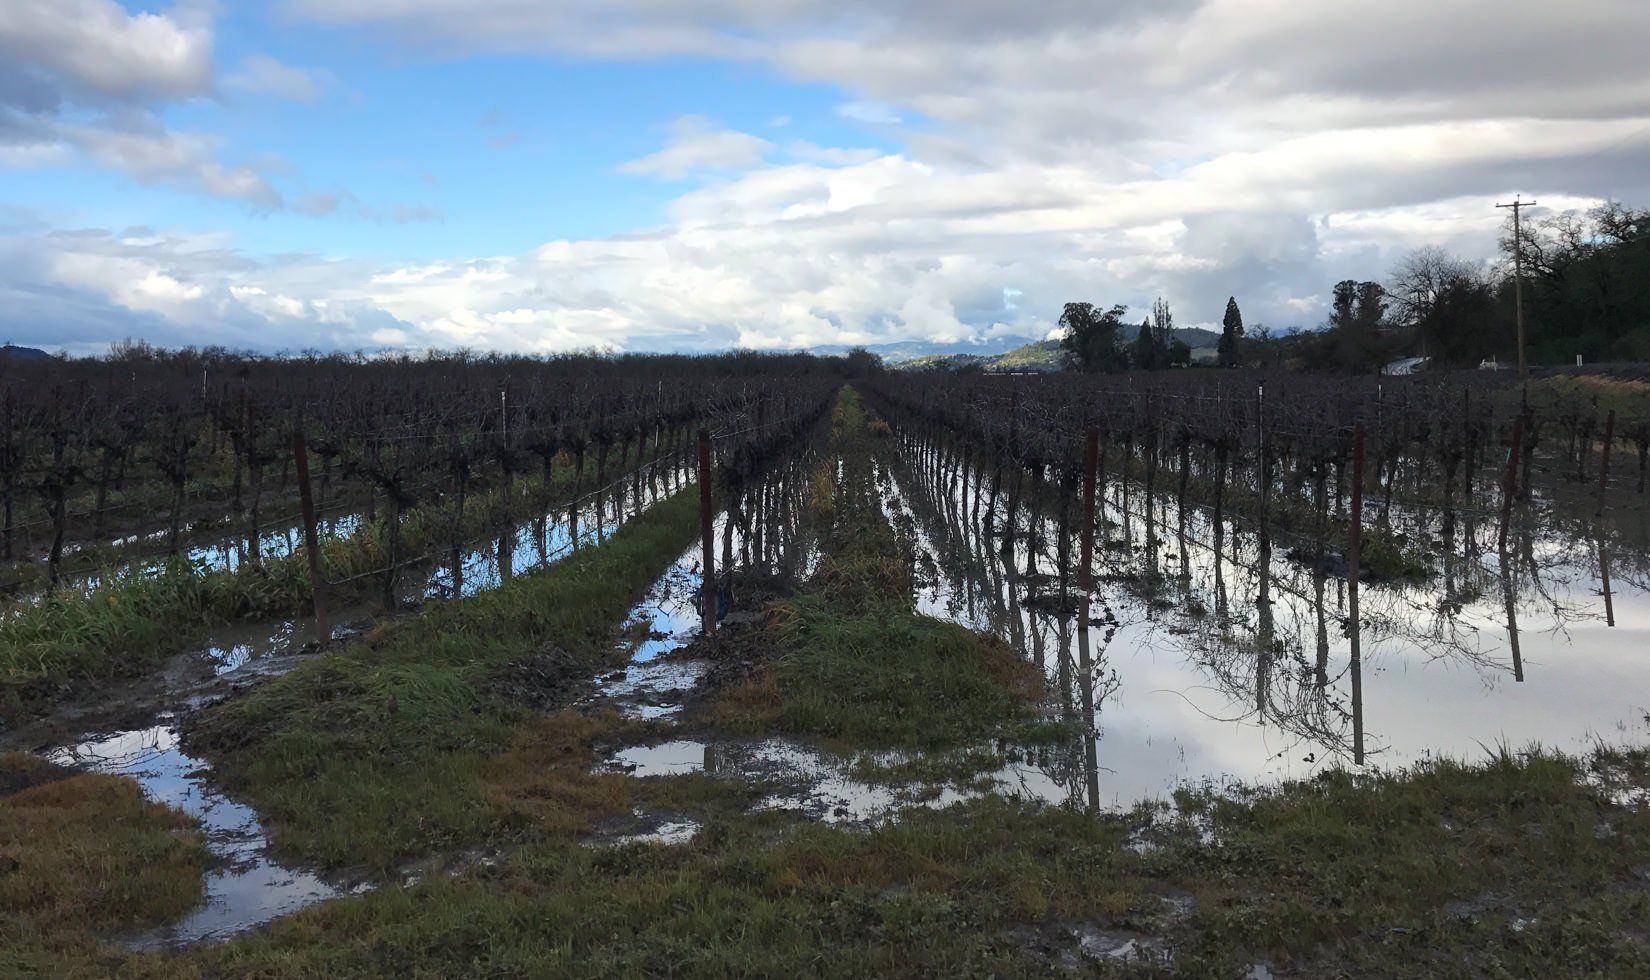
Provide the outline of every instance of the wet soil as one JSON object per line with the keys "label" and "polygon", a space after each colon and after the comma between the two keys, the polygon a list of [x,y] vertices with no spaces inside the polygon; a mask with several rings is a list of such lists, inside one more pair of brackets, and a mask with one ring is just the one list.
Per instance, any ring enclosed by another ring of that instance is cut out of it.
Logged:
{"label": "wet soil", "polygon": [[594,689],[594,679],[588,666],[560,647],[551,646],[541,652],[493,668],[479,684],[479,691],[483,699],[501,705],[518,705],[540,713],[547,713],[568,706]]}
{"label": "wet soil", "polygon": [[797,592],[797,583],[785,576],[768,573],[741,572],[733,576],[731,605],[717,629],[710,634],[698,633],[687,643],[659,659],[704,661],[709,665],[687,700],[689,707],[712,700],[719,694],[744,682],[759,668],[777,657],[779,651],[767,628],[766,609],[772,602],[790,597]]}

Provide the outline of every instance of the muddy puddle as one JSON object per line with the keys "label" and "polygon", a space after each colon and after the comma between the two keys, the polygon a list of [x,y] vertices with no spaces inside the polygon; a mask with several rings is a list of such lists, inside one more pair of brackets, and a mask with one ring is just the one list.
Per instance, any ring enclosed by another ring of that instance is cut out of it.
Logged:
{"label": "muddy puddle", "polygon": [[164,716],[153,727],[85,740],[45,754],[51,761],[91,771],[134,778],[149,798],[173,807],[196,818],[217,865],[204,876],[205,902],[180,920],[148,933],[121,937],[130,948],[149,949],[223,938],[346,892],[304,871],[284,867],[267,856],[265,835],[254,811],[211,788],[205,763],[180,751],[171,717]]}
{"label": "muddy puddle", "polygon": [[[599,679],[597,698],[615,702],[627,716],[647,720],[667,719],[680,712],[684,698],[697,687],[711,665],[707,661],[670,656],[703,633],[703,542],[694,542],[675,559],[627,616],[620,648],[627,661],[626,666]],[[712,528],[713,556],[717,579],[717,626],[756,616],[753,597],[742,594],[746,581],[799,578],[818,553],[801,535],[800,504],[794,499],[815,454],[806,451],[734,495],[729,508],[716,514]]]}
{"label": "muddy puddle", "polygon": [[975,795],[942,785],[884,785],[854,778],[850,771],[854,763],[787,738],[754,742],[733,740],[711,742],[682,740],[623,749],[604,762],[602,768],[644,778],[702,774],[720,779],[780,787],[757,803],[755,809],[796,811],[811,819],[832,823],[872,824],[912,806],[945,807]]}
{"label": "muddy puddle", "polygon": [[[1074,544],[1062,551],[1061,515],[1019,505],[1009,514],[1010,492],[965,465],[944,487],[901,464],[883,472],[885,507],[912,522],[919,553],[918,608],[925,613],[1003,636],[1045,672],[1056,713],[1093,721],[1084,780],[1070,780],[1079,802],[1110,809],[1165,795],[1177,785],[1271,784],[1336,765],[1398,768],[1440,754],[1474,760],[1501,743],[1517,749],[1534,742],[1578,754],[1598,744],[1644,744],[1650,732],[1650,596],[1643,550],[1631,551],[1589,525],[1538,512],[1513,530],[1506,553],[1497,549],[1497,525],[1467,513],[1452,549],[1435,548],[1436,574],[1428,580],[1362,588],[1359,658],[1353,659],[1346,581],[1291,561],[1282,535],[1264,552],[1257,535],[1195,507],[1181,514],[1171,494],[1147,499],[1140,486],[1109,481],[1101,495],[1092,626],[1043,602],[1075,577]],[[1387,519],[1410,540],[1436,543],[1436,532],[1395,510]]]}

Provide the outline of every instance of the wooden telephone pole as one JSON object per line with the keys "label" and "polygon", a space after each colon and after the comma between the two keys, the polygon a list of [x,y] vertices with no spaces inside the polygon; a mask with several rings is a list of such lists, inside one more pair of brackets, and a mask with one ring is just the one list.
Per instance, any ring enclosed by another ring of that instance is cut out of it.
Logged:
{"label": "wooden telephone pole", "polygon": [[1521,381],[1527,380],[1527,368],[1525,350],[1525,334],[1522,295],[1522,263],[1521,208],[1535,205],[1537,201],[1523,202],[1520,194],[1512,204],[1496,204],[1497,208],[1512,208],[1514,223],[1515,286],[1515,298],[1519,375]]}

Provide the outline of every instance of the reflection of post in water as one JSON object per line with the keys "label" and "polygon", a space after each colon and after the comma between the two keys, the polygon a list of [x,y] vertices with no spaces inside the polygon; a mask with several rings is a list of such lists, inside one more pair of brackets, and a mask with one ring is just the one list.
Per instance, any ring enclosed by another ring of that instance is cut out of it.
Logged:
{"label": "reflection of post in water", "polygon": [[1612,627],[1616,626],[1613,608],[1613,601],[1609,565],[1609,557],[1608,550],[1603,538],[1603,533],[1600,529],[1598,541],[1599,561],[1602,591],[1605,606],[1607,626]]}
{"label": "reflection of post in water", "polygon": [[1214,527],[1214,537],[1213,550],[1215,593],[1215,613],[1219,621],[1223,624],[1230,618],[1229,602],[1224,573],[1225,560],[1223,551],[1224,541],[1224,523],[1216,519]]}
{"label": "reflection of post in water", "polygon": [[1086,436],[1079,579],[1080,599],[1077,618],[1079,659],[1078,668],[1084,749],[1084,767],[1088,806],[1091,812],[1098,812],[1098,779],[1093,667],[1089,639],[1091,624],[1090,614],[1093,590],[1093,554],[1099,447],[1097,431],[1090,427]]}
{"label": "reflection of post in water", "polygon": [[1055,628],[1058,663],[1058,683],[1064,716],[1069,723],[1075,721],[1078,706],[1075,667],[1072,657],[1072,640],[1071,620],[1064,616],[1054,615],[1047,617]]}
{"label": "reflection of post in water", "polygon": [[1325,607],[1325,590],[1326,572],[1321,566],[1314,572],[1314,604],[1317,622],[1316,649],[1317,654],[1315,679],[1317,687],[1321,690],[1327,687],[1328,679],[1327,673],[1329,650],[1327,615]]}
{"label": "reflection of post in water", "polygon": [[1513,661],[1515,682],[1524,682],[1523,669],[1516,616],[1516,569],[1506,549],[1500,549],[1500,567],[1509,640]]}
{"label": "reflection of post in water", "polygon": [[1361,553],[1361,525],[1364,483],[1364,432],[1361,424],[1354,428],[1352,500],[1349,523],[1348,572],[1348,598],[1351,684],[1353,704],[1354,760],[1357,765],[1363,765],[1365,756],[1363,705],[1361,671],[1361,624],[1359,606],[1359,577]]}
{"label": "reflection of post in water", "polygon": [[1085,597],[1084,612],[1078,634],[1078,673],[1081,701],[1081,728],[1084,745],[1084,770],[1086,778],[1087,804],[1090,812],[1098,812],[1099,778],[1097,756],[1097,730],[1094,695],[1095,669],[1092,660],[1090,637],[1091,626],[1087,616],[1088,604]]}
{"label": "reflection of post in water", "polygon": [[514,530],[503,531],[497,541],[497,560],[501,583],[509,580],[513,575]]}
{"label": "reflection of post in water", "polygon": [[1256,676],[1256,709],[1260,721],[1264,721],[1267,708],[1271,665],[1275,644],[1275,626],[1270,587],[1271,573],[1269,565],[1263,563],[1258,566],[1259,576],[1259,594],[1257,602],[1258,626],[1256,648],[1257,653]]}

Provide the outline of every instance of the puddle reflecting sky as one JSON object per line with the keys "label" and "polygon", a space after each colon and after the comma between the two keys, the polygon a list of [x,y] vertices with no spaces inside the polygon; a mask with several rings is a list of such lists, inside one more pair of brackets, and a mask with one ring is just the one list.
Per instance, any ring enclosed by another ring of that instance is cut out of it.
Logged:
{"label": "puddle reflecting sky", "polygon": [[92,771],[133,777],[149,797],[198,818],[209,848],[221,865],[204,875],[205,902],[181,920],[131,939],[133,948],[155,948],[227,936],[343,893],[311,874],[282,867],[265,854],[266,838],[254,811],[210,788],[205,763],[182,752],[177,746],[175,729],[165,722],[152,728],[88,740],[50,753],[50,760]]}
{"label": "puddle reflecting sky", "polygon": [[[902,465],[882,474],[889,512],[911,511],[926,576],[916,596],[920,611],[1002,635],[1045,670],[1059,711],[1080,714],[1092,698],[1097,801],[1101,806],[1125,806],[1183,783],[1265,782],[1304,777],[1329,764],[1352,764],[1354,729],[1346,582],[1290,563],[1280,538],[1264,568],[1256,536],[1213,527],[1208,512],[1189,508],[1183,534],[1172,496],[1152,502],[1158,546],[1147,547],[1147,504],[1139,487],[1106,486],[1096,553],[1098,623],[1082,637],[1073,620],[1029,611],[1020,600],[1058,579],[1058,515],[1019,513],[1006,548],[1007,490],[991,500],[991,476],[969,472],[942,490]],[[1518,748],[1533,742],[1582,753],[1596,742],[1641,743],[1650,738],[1650,600],[1640,575],[1616,569],[1607,610],[1598,541],[1549,528],[1515,530],[1505,559],[1495,548],[1495,528],[1468,515],[1462,532],[1469,541],[1428,584],[1362,588],[1362,707],[1369,764],[1396,768],[1438,753],[1473,759],[1502,741]],[[1395,509],[1394,526],[1418,541],[1432,536]],[[1093,683],[1082,684],[1085,645]]]}

